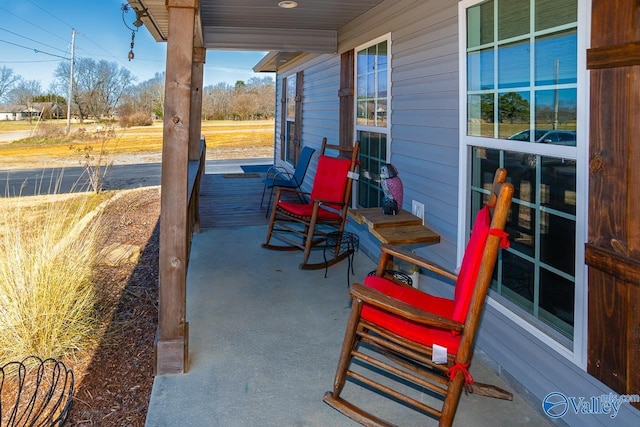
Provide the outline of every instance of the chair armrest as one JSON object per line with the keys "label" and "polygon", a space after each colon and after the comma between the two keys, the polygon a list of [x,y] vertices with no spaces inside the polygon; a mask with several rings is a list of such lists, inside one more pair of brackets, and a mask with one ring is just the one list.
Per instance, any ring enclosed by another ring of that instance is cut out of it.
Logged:
{"label": "chair armrest", "polygon": [[291,193],[294,195],[301,195],[310,196],[311,193],[292,188],[284,187],[277,187],[276,191],[276,200],[282,192]]}
{"label": "chair armrest", "polygon": [[269,167],[266,173],[266,178],[269,178],[271,173],[272,174],[275,176],[275,175],[284,171],[285,173],[286,171],[287,170],[283,167],[277,166],[272,166],[270,167]]}
{"label": "chair armrest", "polygon": [[388,244],[381,244],[381,251],[392,256],[406,261],[426,269],[455,281],[457,280],[457,275],[449,270],[422,257],[406,249]]}
{"label": "chair armrest", "polygon": [[275,172],[272,178],[274,182],[278,179],[289,180],[293,179],[294,175],[291,173],[285,170],[277,170],[279,171]]}
{"label": "chair armrest", "polygon": [[400,316],[421,324],[456,331],[462,331],[464,328],[464,324],[455,321],[420,309],[393,298],[375,289],[367,287],[358,283],[354,283],[351,287],[350,292],[353,297],[377,308]]}

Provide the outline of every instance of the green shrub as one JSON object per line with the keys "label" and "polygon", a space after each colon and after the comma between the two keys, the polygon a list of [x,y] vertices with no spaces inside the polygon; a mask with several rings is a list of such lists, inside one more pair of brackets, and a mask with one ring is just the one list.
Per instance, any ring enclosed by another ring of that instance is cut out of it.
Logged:
{"label": "green shrub", "polygon": [[19,200],[10,207],[7,202],[0,211],[0,363],[15,360],[20,360],[29,355],[58,358],[70,355],[85,348],[93,342],[98,321],[95,313],[96,293],[90,279],[98,247],[102,237],[102,231],[98,221],[87,216],[100,199],[95,194],[61,198],[48,196],[43,204],[30,205],[27,200]]}

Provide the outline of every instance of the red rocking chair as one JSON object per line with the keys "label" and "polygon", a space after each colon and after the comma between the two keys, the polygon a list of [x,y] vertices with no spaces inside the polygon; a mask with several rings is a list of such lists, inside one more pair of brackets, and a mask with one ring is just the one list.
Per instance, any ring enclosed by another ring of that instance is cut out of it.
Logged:
{"label": "red rocking chair", "polygon": [[[323,243],[327,234],[331,232],[343,232],[350,201],[352,185],[358,158],[359,142],[350,147],[328,144],[324,138],[322,145],[311,192],[307,193],[297,190],[278,187],[273,205],[264,248],[275,250],[303,250],[303,261],[299,267],[303,269],[319,269],[345,259],[350,253],[338,254],[326,263],[322,262],[312,264],[308,262],[311,249]],[[334,157],[326,155],[326,150],[335,150],[340,154]],[[294,202],[296,196],[306,198],[307,203]],[[271,239],[277,239],[285,244],[273,244]]]}
{"label": "red rocking chair", "polygon": [[[458,276],[404,249],[383,245],[382,253],[375,276],[367,277],[362,284],[353,284],[351,288],[352,308],[346,331],[333,388],[323,396],[326,403],[364,425],[390,425],[385,421],[343,399],[341,393],[348,379],[438,419],[440,427],[452,425],[461,392],[465,386],[469,392],[511,400],[512,394],[491,385],[474,383],[468,371],[473,352],[473,347],[500,246],[508,245],[507,235],[504,231],[514,187],[506,181],[506,170],[498,169],[495,175],[492,193],[488,204],[478,212]],[[392,257],[402,259],[455,281],[454,299],[448,299],[431,295],[385,277],[385,270]],[[433,361],[434,349],[436,345],[442,359]],[[383,375],[384,380],[371,376],[372,371]],[[401,383],[410,383],[412,387],[397,387]],[[421,399],[428,394],[434,399]]]}

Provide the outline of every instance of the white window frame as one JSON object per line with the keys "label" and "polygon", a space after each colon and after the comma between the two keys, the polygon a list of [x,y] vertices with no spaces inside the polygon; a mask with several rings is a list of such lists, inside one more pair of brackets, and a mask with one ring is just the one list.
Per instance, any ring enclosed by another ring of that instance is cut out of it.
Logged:
{"label": "white window frame", "polygon": [[[392,48],[391,33],[386,34],[354,48],[354,109],[354,134],[357,140],[358,131],[366,131],[380,133],[386,133],[387,137],[387,148],[386,157],[389,162],[391,154],[391,104],[391,100],[392,88],[391,83],[392,61]],[[357,112],[358,74],[357,53],[362,50],[378,44],[383,41],[387,42],[388,71],[387,74],[387,122],[385,127],[377,126],[357,125]]]}
{"label": "white window frame", "polygon": [[[589,76],[586,66],[586,51],[589,45],[591,1],[578,0],[578,33],[577,120],[580,127],[576,148],[546,144],[531,144],[531,151],[543,155],[576,159],[576,264],[575,279],[573,348],[569,349],[534,325],[516,314],[510,303],[504,304],[491,297],[488,298],[488,304],[555,351],[586,371],[587,360],[587,318],[588,312],[587,289],[587,267],[584,260],[584,246],[588,237],[588,158],[589,124]],[[460,145],[459,168],[458,218],[457,265],[460,265],[470,230],[470,193],[469,184],[471,177],[471,146],[477,146],[507,150],[514,148],[505,140],[480,137],[467,135],[467,57],[466,52],[467,32],[466,12],[469,7],[482,3],[487,0],[461,0],[458,5],[459,43],[459,107],[459,141]],[[522,147],[524,152],[528,147]]]}
{"label": "white window frame", "polygon": [[[386,135],[386,149],[385,158],[387,162],[391,162],[391,149],[392,141],[391,136],[392,110],[391,112],[392,98],[392,83],[391,79],[393,54],[392,53],[392,46],[391,33],[387,33],[381,36],[355,47],[354,50],[354,65],[353,69],[354,77],[354,99],[353,103],[354,131],[354,138],[359,141],[359,131],[372,132]],[[380,126],[358,125],[358,52],[362,50],[378,44],[386,40],[387,46],[387,116],[386,126],[382,127]],[[357,206],[358,195],[357,191],[353,191],[352,202]],[[357,183],[354,183],[354,190],[357,189]]]}

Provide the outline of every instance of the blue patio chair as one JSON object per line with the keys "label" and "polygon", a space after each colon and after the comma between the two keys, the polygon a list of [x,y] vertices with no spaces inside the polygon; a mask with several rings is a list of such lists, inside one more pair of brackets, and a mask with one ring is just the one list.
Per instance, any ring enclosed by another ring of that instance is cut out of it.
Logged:
{"label": "blue patio chair", "polygon": [[[271,206],[273,196],[274,188],[287,188],[296,190],[300,190],[313,154],[316,150],[305,145],[300,153],[295,170],[293,174],[281,167],[273,166],[268,169],[266,177],[264,180],[264,186],[261,201],[261,208],[263,205],[264,197],[267,189],[270,189],[270,193],[268,206]],[[266,215],[270,212],[268,209]],[[306,200],[300,200],[303,202]]]}

